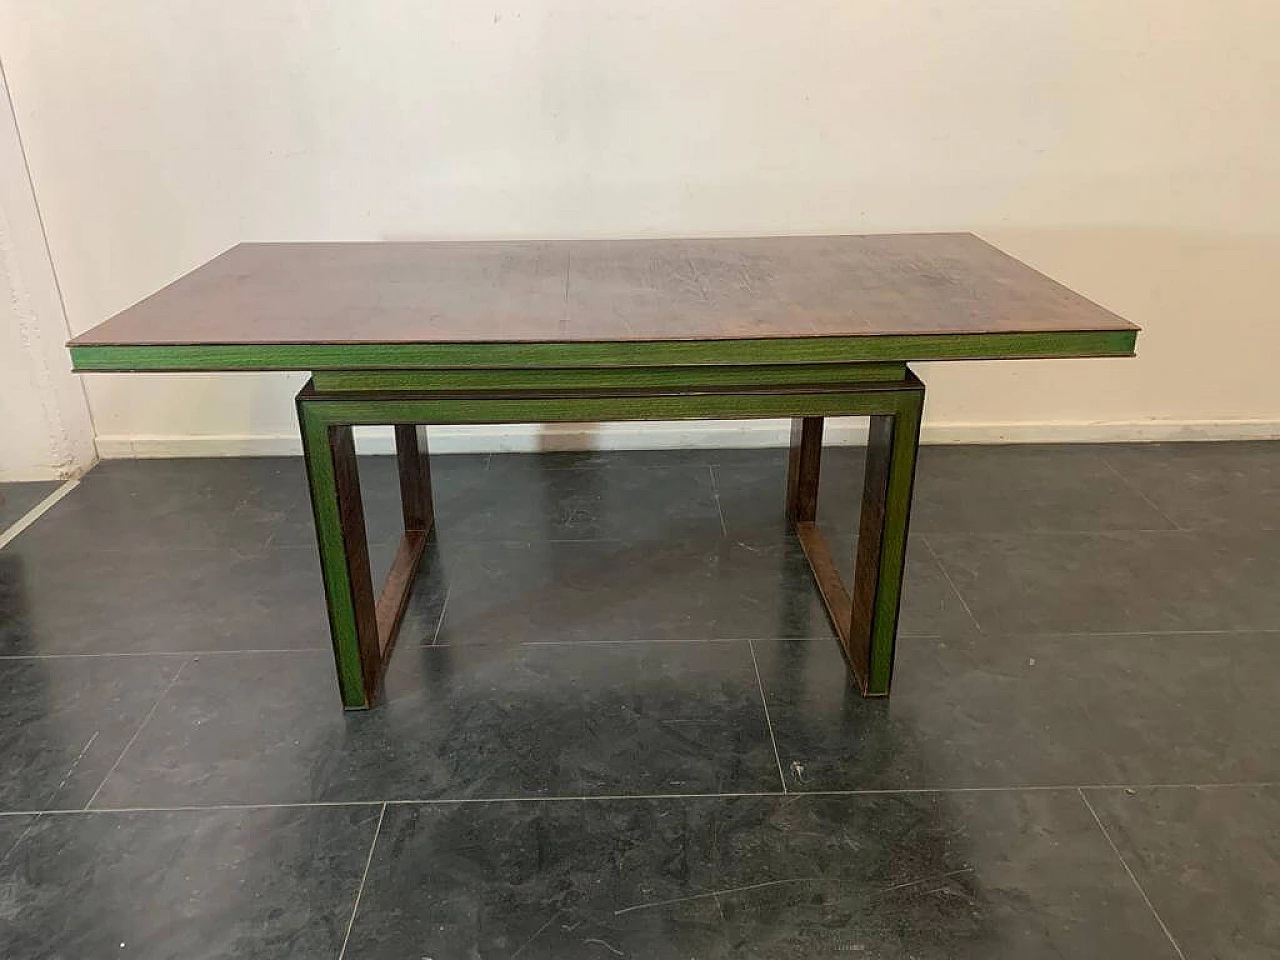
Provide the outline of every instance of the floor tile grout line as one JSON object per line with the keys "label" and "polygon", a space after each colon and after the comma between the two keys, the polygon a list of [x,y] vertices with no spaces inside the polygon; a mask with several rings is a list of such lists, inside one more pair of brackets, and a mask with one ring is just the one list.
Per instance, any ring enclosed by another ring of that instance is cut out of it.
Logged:
{"label": "floor tile grout line", "polygon": [[111,815],[146,813],[186,813],[265,810],[279,809],[288,810],[370,807],[375,807],[395,801],[373,799],[368,800],[334,801],[314,801],[247,803],[195,804],[164,806],[135,806],[80,808],[62,808],[37,811],[0,811],[0,817],[36,816]]}
{"label": "floor tile grout line", "polygon": [[[51,557],[69,553],[81,554],[86,553],[111,556],[124,555],[136,555],[144,557],[161,556],[167,554],[217,553],[244,559],[259,559],[273,552],[316,551],[315,545],[304,543],[264,543],[249,548],[237,543],[210,544],[199,546],[165,543],[154,546],[113,547],[91,544],[75,547],[54,547],[42,548],[42,555]],[[392,541],[378,541],[370,546],[389,546]]]}
{"label": "floor tile grout line", "polygon": [[71,479],[64,482],[56,489],[0,533],[0,549],[2,549],[33,524],[62,499],[74,490],[80,483],[80,479]]}
{"label": "floor tile grout line", "polygon": [[1010,635],[1030,638],[1127,637],[1137,637],[1148,636],[1157,637],[1204,636],[1266,634],[1280,633],[1280,628],[1265,627],[1260,628],[1208,629],[1166,630],[1114,630],[1092,631],[1060,631],[1034,632],[1004,631],[995,636]]}
{"label": "floor tile grout line", "polygon": [[1104,825],[1083,789],[1078,788],[1077,792],[1081,800],[1093,818],[1099,829],[1122,866],[1165,935],[1180,960],[1187,960],[1181,948],[1140,882]]}
{"label": "floor tile grout line", "polygon": [[[742,643],[747,638],[720,638],[716,637],[702,638],[665,638],[657,637],[649,638],[641,637],[628,639],[551,640],[539,641],[518,641],[522,645],[565,646],[590,645],[664,644],[728,643]],[[457,646],[470,646],[470,644],[461,644]]]}
{"label": "floor tile grout line", "polygon": [[160,705],[167,696],[184,671],[196,658],[192,657],[182,664],[153,704],[100,783],[86,803],[84,809],[88,811],[107,782],[117,769],[125,755],[137,740],[144,729],[154,716]]}
{"label": "floor tile grout line", "polygon": [[[743,643],[755,640],[766,642],[818,643],[837,639],[833,636],[795,638],[743,637],[712,637],[690,638],[639,637],[620,639],[594,639],[499,641],[489,641],[433,644],[442,647],[471,648],[513,646],[567,646],[656,644],[689,645],[701,643],[721,644]],[[933,637],[925,637],[922,639],[941,639]]]}
{"label": "floor tile grout line", "polygon": [[[960,531],[935,530],[931,532],[919,532],[912,535],[945,540],[977,540],[986,541],[1041,537],[1045,538],[1122,537],[1138,534],[1172,537],[1184,537],[1215,533],[1235,533],[1246,532],[1232,527],[1204,528],[1178,528],[1114,528],[1077,530],[1067,529],[1041,529],[984,531],[980,530]],[[1270,527],[1251,528],[1261,532],[1270,532]]]}
{"label": "floor tile grout line", "polygon": [[1174,531],[1182,531],[1186,529],[1179,524],[1155,503],[1133,482],[1120,471],[1107,457],[1104,451],[1099,451],[1098,457],[1111,472],[1119,479],[1122,484],[1146,503],[1161,517],[1169,523]]}
{"label": "floor tile grout line", "polygon": [[949,573],[941,559],[926,536],[921,536],[920,540],[955,596],[962,605],[978,633],[985,636],[986,632],[980,623]]}
{"label": "floor tile grout line", "polygon": [[342,960],[345,956],[360,905],[362,896],[367,880],[387,806],[385,802],[381,805],[378,819],[370,845],[366,861],[344,938],[337,960]]}
{"label": "floor tile grout line", "polygon": [[907,795],[916,794],[1024,792],[1062,792],[1082,790],[1105,791],[1128,790],[1159,790],[1248,789],[1280,787],[1280,781],[1224,781],[1220,782],[1158,782],[1152,783],[1126,782],[1080,784],[1030,784],[942,787],[858,788],[842,790],[837,789],[790,792],[792,797],[807,796]]}
{"label": "floor tile grout line", "polygon": [[785,794],[789,792],[780,758],[762,679],[757,660],[753,641],[747,640],[752,660],[770,739],[773,749],[783,792]]}
{"label": "floor tile grout line", "polygon": [[275,648],[255,648],[220,650],[162,651],[129,651],[94,653],[22,654],[8,654],[0,655],[0,661],[94,659],[159,657],[172,658],[178,657],[193,658],[204,656],[221,656],[246,654],[326,653],[326,648],[318,646],[310,647]]}
{"label": "floor tile grout line", "polygon": [[[752,637],[741,636],[684,638],[638,637],[619,639],[544,640],[538,641],[480,641],[453,643],[422,644],[421,647],[449,647],[465,649],[543,645],[577,646],[598,645],[661,644],[740,643],[756,641],[768,643],[821,643],[829,641],[838,642],[838,638],[833,635],[794,637],[774,637],[770,636]],[[946,638],[940,634],[900,634],[899,639],[912,640],[940,640]]]}
{"label": "floor tile grout line", "polygon": [[447,584],[445,594],[441,607],[432,635],[431,643],[422,645],[423,646],[434,647],[438,645],[438,641],[446,612],[448,603],[452,593],[452,584]]}
{"label": "floor tile grout line", "polygon": [[384,799],[175,805],[46,809],[0,811],[0,818],[54,816],[114,815],[141,813],[190,813],[248,810],[375,807],[380,806],[438,806],[491,804],[703,800],[770,798],[792,800],[810,798],[864,797],[1000,793],[1073,793],[1083,790],[1099,792],[1129,790],[1203,790],[1278,789],[1280,781],[1249,781],[1243,782],[1171,783],[1118,783],[948,787],[880,788],[784,791],[780,790],[697,793],[609,794],[582,796],[532,796],[421,798],[405,797]]}
{"label": "floor tile grout line", "polygon": [[960,539],[965,538],[982,539],[1047,536],[1098,536],[1140,534],[1182,534],[1212,531],[1175,527],[1099,527],[1086,528],[1035,528],[995,530],[985,529],[955,529],[935,528],[912,532],[912,537],[931,537],[947,539]]}
{"label": "floor tile grout line", "polygon": [[[818,643],[836,639],[833,635],[818,636],[638,637],[611,639],[492,641],[456,644],[432,642],[418,644],[423,648],[482,648],[543,645],[619,645],[649,643],[689,644],[700,643],[728,643],[754,641],[769,643]],[[144,658],[187,658],[207,656],[298,654],[319,654],[327,652],[323,646],[302,647],[121,651],[90,653],[0,654],[0,662],[21,661]],[[1249,627],[1244,628],[1165,630],[1031,631],[1003,631],[983,634],[990,638],[1052,639],[1156,637],[1246,636],[1261,634],[1280,634],[1280,627]],[[899,640],[916,641],[947,640],[947,633],[914,633],[899,631]]]}
{"label": "floor tile grout line", "polygon": [[[737,643],[753,641],[772,643],[819,643],[837,639],[833,636],[777,637],[705,637],[691,638],[637,637],[622,639],[603,639],[481,642],[454,644],[433,642],[417,644],[421,648],[452,647],[468,649],[541,645],[549,646],[656,644]],[[323,646],[300,647],[186,650],[182,651],[125,651],[94,653],[0,654],[0,662],[19,661],[163,658],[187,658],[246,655],[323,654],[328,652]],[[1168,635],[1279,633],[1280,629],[1261,629],[1257,630],[1193,631],[1172,631]],[[945,635],[900,633],[899,639],[913,641],[929,641],[945,639]],[[1129,634],[1102,633],[1098,634],[1030,634],[1026,636],[1124,636]],[[1131,635],[1142,636],[1149,632],[1137,632]]]}
{"label": "floor tile grout line", "polygon": [[[651,644],[690,645],[702,643],[716,644],[745,642],[745,638],[632,638],[630,639],[599,639],[524,641],[490,641],[451,643],[435,643],[422,645],[428,649],[495,649],[534,646],[618,646]],[[814,638],[818,640],[830,638]]]}
{"label": "floor tile grout line", "polygon": [[[542,645],[618,645],[652,643],[682,644],[751,642],[776,643],[819,643],[838,639],[833,635],[785,637],[767,636],[696,637],[692,638],[637,637],[618,639],[547,640],[533,641],[492,641],[422,644],[423,647],[485,648]],[[1113,637],[1248,636],[1258,634],[1280,634],[1280,628],[1241,628],[1214,630],[1058,631],[1037,632],[1003,631],[982,634],[985,638],[1042,639],[1108,638]],[[949,634],[933,633],[912,633],[899,631],[898,639],[908,641],[936,641],[948,639]],[[14,655],[5,659],[38,659],[38,656]],[[214,651],[214,653],[248,653],[277,651]],[[318,648],[300,648],[298,652],[303,652]]]}
{"label": "floor tile grout line", "polygon": [[728,537],[728,533],[727,524],[722,509],[714,465],[707,464],[707,468],[710,478],[713,497],[719,518],[723,536]]}

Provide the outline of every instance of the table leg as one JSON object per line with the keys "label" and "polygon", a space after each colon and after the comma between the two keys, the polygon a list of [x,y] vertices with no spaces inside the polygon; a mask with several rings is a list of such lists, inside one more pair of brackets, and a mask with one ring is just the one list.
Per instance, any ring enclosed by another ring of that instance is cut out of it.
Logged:
{"label": "table leg", "polygon": [[326,415],[308,386],[298,395],[297,406],[314,513],[319,551],[342,701],[345,709],[366,709],[374,705],[433,522],[433,514],[426,428],[412,425],[395,426],[404,531],[384,584],[374,599],[352,427]]}
{"label": "table leg", "polygon": [[372,706],[381,672],[382,658],[352,430],[350,426],[327,424],[322,418],[311,415],[306,404],[299,401],[298,410],[341,697],[345,708],[366,708]]}
{"label": "table leg", "polygon": [[[861,691],[871,697],[889,693],[924,385],[906,368],[900,381],[871,380],[785,391],[727,387],[722,390],[614,394],[586,391],[527,396],[510,391],[472,396],[417,388],[382,393],[357,390],[321,393],[309,382],[297,398],[343,704],[348,710],[372,707],[433,522],[425,431],[413,425],[396,428],[405,531],[387,581],[376,601],[373,597],[351,426],[375,424],[536,422],[778,417],[795,418],[786,507]],[[873,418],[854,586],[847,589],[815,520],[823,417],[851,415]]]}
{"label": "table leg", "polygon": [[864,696],[883,696],[889,693],[906,555],[907,537],[923,401],[923,392],[908,395],[894,414],[872,416],[867,452],[862,506],[852,594],[852,608],[846,647],[855,663],[866,663],[861,679]]}
{"label": "table leg", "polygon": [[906,542],[923,401],[923,385],[911,375],[903,389],[884,395],[882,407],[870,412],[870,432],[853,584],[851,589],[844,584],[837,563],[816,522],[822,418],[794,418],[788,476],[787,515],[801,545],[859,687],[865,696],[884,696],[889,694],[906,551]]}
{"label": "table leg", "polygon": [[787,519],[793,523],[816,520],[822,437],[824,417],[806,417],[792,419],[788,472],[786,508]]}
{"label": "table leg", "polygon": [[398,425],[394,427],[405,532],[429,533],[434,521],[427,432],[426,426]]}
{"label": "table leg", "polygon": [[421,559],[425,553],[429,533],[434,522],[426,426],[396,425],[395,432],[404,532],[377,600],[376,615],[382,668],[391,653]]}

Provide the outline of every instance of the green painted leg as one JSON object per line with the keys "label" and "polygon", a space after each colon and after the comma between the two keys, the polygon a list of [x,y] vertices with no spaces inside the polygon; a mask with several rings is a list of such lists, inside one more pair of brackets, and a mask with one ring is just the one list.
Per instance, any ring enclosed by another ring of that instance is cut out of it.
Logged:
{"label": "green painted leg", "polygon": [[330,425],[300,394],[297,406],[316,526],[316,531],[342,702],[346,709],[367,709],[374,703],[382,662],[351,426]]}
{"label": "green painted leg", "polygon": [[853,586],[851,617],[846,645],[851,661],[859,670],[864,696],[887,696],[890,689],[906,552],[908,528],[924,395],[922,390],[902,392],[894,414],[872,416],[866,463],[863,500]]}

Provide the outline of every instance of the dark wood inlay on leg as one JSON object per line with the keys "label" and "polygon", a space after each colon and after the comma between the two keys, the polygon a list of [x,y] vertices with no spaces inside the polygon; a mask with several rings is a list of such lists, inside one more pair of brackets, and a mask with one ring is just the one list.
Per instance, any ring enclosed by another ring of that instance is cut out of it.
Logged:
{"label": "dark wood inlay on leg", "polygon": [[402,538],[378,598],[376,612],[380,650],[383,663],[389,658],[410,594],[418,566],[427,544],[427,534],[422,531],[407,531]]}
{"label": "dark wood inlay on leg", "polygon": [[405,534],[402,538],[378,598],[376,613],[383,664],[389,659],[427,541],[434,522],[427,430],[424,425],[398,424],[394,427]]}
{"label": "dark wood inlay on leg", "polygon": [[795,530],[809,564],[830,618],[860,685],[868,667],[865,648],[851,646],[849,641],[852,612],[852,601],[841,576],[830,548],[815,522],[803,521],[795,524]]}
{"label": "dark wood inlay on leg", "polygon": [[429,532],[433,524],[433,509],[427,431],[425,426],[400,424],[395,426],[395,436],[405,531]]}
{"label": "dark wood inlay on leg", "polygon": [[824,417],[806,417],[792,419],[788,471],[786,513],[787,519],[793,523],[816,521],[822,441]]}

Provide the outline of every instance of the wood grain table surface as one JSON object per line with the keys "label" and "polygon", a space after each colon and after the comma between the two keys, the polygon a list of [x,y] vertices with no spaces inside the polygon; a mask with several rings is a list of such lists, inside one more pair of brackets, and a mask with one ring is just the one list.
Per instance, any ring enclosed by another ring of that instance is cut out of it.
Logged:
{"label": "wood grain table surface", "polygon": [[[905,345],[891,359],[931,359],[930,340],[997,336],[989,349],[975,343],[974,356],[1002,356],[1010,335],[1068,335],[1058,348],[1045,348],[1043,356],[1130,353],[1136,326],[968,233],[890,235],[714,239],[431,242],[247,243],[236,246],[70,342],[77,359],[108,356],[101,347],[485,344],[615,344],[702,341],[898,338]],[[1102,334],[1104,341],[1083,339],[1072,334]]]}

